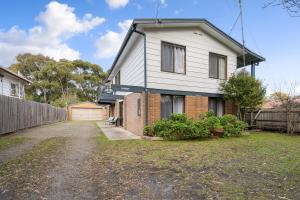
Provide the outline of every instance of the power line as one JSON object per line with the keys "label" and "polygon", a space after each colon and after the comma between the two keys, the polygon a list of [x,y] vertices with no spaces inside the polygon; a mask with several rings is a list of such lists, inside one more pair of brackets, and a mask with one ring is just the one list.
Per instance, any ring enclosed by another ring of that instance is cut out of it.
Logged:
{"label": "power line", "polygon": [[241,15],[240,12],[234,23],[229,32],[229,34],[230,36],[237,23]]}

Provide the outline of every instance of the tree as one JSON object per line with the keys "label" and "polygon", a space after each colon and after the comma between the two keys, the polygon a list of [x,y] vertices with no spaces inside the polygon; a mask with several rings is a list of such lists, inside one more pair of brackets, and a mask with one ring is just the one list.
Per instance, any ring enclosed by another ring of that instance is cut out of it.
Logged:
{"label": "tree", "polygon": [[238,113],[238,117],[243,120],[245,120],[245,112],[248,111],[252,111],[262,104],[265,97],[266,91],[265,87],[262,84],[262,82],[252,77],[244,70],[228,78],[230,79],[226,81],[225,81],[220,84],[220,90],[224,92],[224,96],[225,100],[232,102],[237,106]]}
{"label": "tree", "polygon": [[97,97],[97,93],[98,89],[107,75],[100,66],[85,61],[79,60],[75,60],[74,62],[73,60],[74,71],[73,78],[76,84],[78,97],[83,101],[96,101]]}
{"label": "tree", "polygon": [[270,0],[262,7],[266,8],[272,6],[282,6],[288,12],[290,16],[295,17],[300,17],[300,0]]}
{"label": "tree", "polygon": [[96,101],[98,88],[102,83],[106,76],[106,74],[100,66],[82,60],[70,61],[64,59],[57,61],[41,55],[34,55],[27,53],[25,54],[17,55],[17,63],[10,66],[10,69],[16,72],[19,72],[28,79],[32,81],[32,84],[25,88],[26,90],[26,98],[32,100],[39,102],[42,102],[55,105],[66,106],[73,102],[82,101]]}
{"label": "tree", "polygon": [[29,80],[33,80],[33,73],[42,69],[43,65],[44,67],[46,63],[50,61],[54,61],[54,60],[39,54],[40,55],[33,55],[29,53],[24,53],[26,54],[19,54],[16,58],[16,63],[11,65],[9,68],[11,70],[15,72],[20,72],[23,76]]}
{"label": "tree", "polygon": [[282,108],[285,110],[286,116],[286,126],[287,134],[294,134],[297,124],[300,118],[300,116],[299,112],[294,112],[293,113],[294,109],[299,108],[300,103],[298,101],[299,97],[296,91],[296,84],[289,84],[291,85],[287,87],[285,87],[287,91],[283,91],[281,87],[277,88],[275,92],[271,94],[271,98],[275,101],[280,103]]}

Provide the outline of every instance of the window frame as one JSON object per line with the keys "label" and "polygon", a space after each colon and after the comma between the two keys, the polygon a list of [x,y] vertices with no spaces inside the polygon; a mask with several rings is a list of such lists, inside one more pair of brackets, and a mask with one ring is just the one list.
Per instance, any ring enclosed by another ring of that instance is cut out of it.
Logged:
{"label": "window frame", "polygon": [[[208,62],[209,68],[208,66],[209,70],[209,74],[208,72],[209,78],[214,79],[222,80],[227,80],[227,57],[226,55],[216,54],[218,53],[209,52],[209,58]],[[210,76],[210,69],[211,71],[210,64],[210,55],[215,55],[217,58],[217,78],[213,77]],[[219,60],[220,58],[224,58],[225,60],[225,78],[223,79],[224,78],[220,78],[219,70],[220,72],[219,65]]]}
{"label": "window frame", "polygon": [[[10,83],[10,96],[15,97],[19,97],[19,88],[17,87],[19,87],[17,83],[11,82]],[[12,85],[14,85],[15,89],[14,87],[15,91],[15,94],[12,94]]]}
{"label": "window frame", "polygon": [[[186,75],[186,46],[181,45],[177,44],[164,41],[161,41],[161,72],[165,72],[178,74],[182,74]],[[173,47],[173,62],[172,71],[167,71],[163,70],[163,45],[165,44]],[[175,72],[175,60],[174,47],[176,47],[183,48],[184,50],[184,71],[183,73]]]}
{"label": "window frame", "polygon": [[211,100],[215,101],[216,105],[216,111],[215,115],[218,116],[218,110],[219,112],[218,105],[221,101],[222,105],[222,112],[224,116],[225,114],[225,103],[224,99],[220,98],[213,97],[209,97],[208,100],[208,109],[211,110],[213,109],[210,109],[210,102]]}
{"label": "window frame", "polygon": [[[172,106],[172,110],[171,114],[175,112],[173,112],[174,110],[174,99],[172,98],[177,97],[182,97],[183,99],[183,112],[181,113],[185,113],[185,106],[186,102],[185,104],[186,99],[184,95],[175,95],[165,94],[161,94],[160,97],[165,96],[170,96],[171,98]],[[160,104],[160,118],[163,119],[162,116],[161,101]]]}
{"label": "window frame", "polygon": [[139,96],[137,99],[137,116],[141,116],[141,99]]}

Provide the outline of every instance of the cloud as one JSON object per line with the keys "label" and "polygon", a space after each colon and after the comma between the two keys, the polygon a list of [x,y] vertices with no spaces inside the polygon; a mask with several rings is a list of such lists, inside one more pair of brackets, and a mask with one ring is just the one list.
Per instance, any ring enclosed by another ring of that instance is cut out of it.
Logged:
{"label": "cloud", "polygon": [[167,2],[165,1],[167,0],[159,0],[159,2],[162,8],[163,7],[164,8],[168,6]]}
{"label": "cloud", "polygon": [[99,59],[112,57],[116,55],[119,49],[128,30],[132,22],[132,20],[125,20],[123,21],[118,23],[119,31],[120,32],[109,31],[105,34],[96,40],[95,47],[96,45],[97,50],[95,54],[95,57]]}
{"label": "cloud", "polygon": [[141,4],[137,3],[133,3],[133,7],[134,6],[138,9],[136,10],[140,10],[139,11],[143,9],[143,6]]}
{"label": "cloud", "polygon": [[175,16],[176,15],[182,14],[181,13],[185,10],[181,8],[174,11]]}
{"label": "cloud", "polygon": [[106,0],[106,2],[110,8],[115,9],[119,8],[124,7],[128,4],[129,0]]}
{"label": "cloud", "polygon": [[0,65],[9,65],[14,62],[15,57],[17,54],[24,53],[42,54],[53,58],[57,60],[63,58],[72,60],[80,58],[80,53],[67,45],[66,41],[75,35],[82,33],[86,33],[103,23],[106,19],[98,17],[94,17],[90,14],[85,14],[82,19],[78,18],[74,13],[74,8],[70,7],[66,4],[61,4],[54,1],[46,5],[46,10],[40,13],[36,18],[38,25],[33,27],[28,30],[21,30],[18,26],[14,26],[7,31],[0,31]]}

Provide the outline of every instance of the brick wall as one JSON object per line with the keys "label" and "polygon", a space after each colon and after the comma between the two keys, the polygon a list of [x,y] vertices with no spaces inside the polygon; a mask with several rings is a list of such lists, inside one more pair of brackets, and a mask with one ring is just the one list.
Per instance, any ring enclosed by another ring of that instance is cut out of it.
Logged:
{"label": "brick wall", "polygon": [[185,99],[185,113],[186,113],[188,117],[190,117],[194,119],[197,119],[201,113],[203,113],[208,111],[208,97],[198,96],[186,96]]}
{"label": "brick wall", "polygon": [[236,115],[237,113],[237,107],[231,102],[226,101],[225,104],[225,114],[231,114]]}
{"label": "brick wall", "polygon": [[157,94],[149,93],[148,100],[148,124],[151,125],[156,121],[160,120],[160,114],[161,116],[160,109],[160,94]]}
{"label": "brick wall", "polygon": [[[145,95],[140,93],[132,93],[130,94],[125,96],[124,103],[124,110],[125,114],[124,119],[124,128],[129,131],[137,135],[143,135],[143,131],[145,124]],[[142,115],[138,116],[137,111],[137,99],[140,98],[141,100],[141,114]]]}

